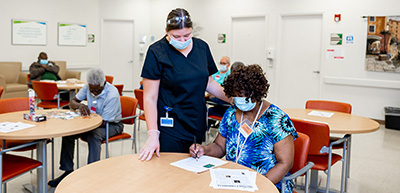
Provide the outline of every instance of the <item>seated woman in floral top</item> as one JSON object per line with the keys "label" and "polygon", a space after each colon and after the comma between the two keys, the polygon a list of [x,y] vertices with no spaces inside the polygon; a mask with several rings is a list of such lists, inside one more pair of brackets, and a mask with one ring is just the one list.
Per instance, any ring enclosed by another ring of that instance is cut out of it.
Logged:
{"label": "seated woman in floral top", "polygon": [[[267,177],[270,180],[280,189],[281,185],[280,180],[285,176],[289,175],[288,171],[292,168],[294,152],[294,147],[293,140],[298,137],[295,129],[288,115],[276,106],[263,99],[268,95],[269,84],[262,69],[259,65],[254,64],[238,68],[231,72],[222,85],[224,89],[226,96],[234,98],[235,105],[230,107],[225,113],[220,124],[219,133],[214,142],[206,146],[202,146],[197,144],[195,149],[193,144],[190,148],[190,153],[193,157],[207,155],[221,158],[226,155],[226,160],[232,161],[248,167]],[[287,182],[286,192],[292,192],[293,182]]]}

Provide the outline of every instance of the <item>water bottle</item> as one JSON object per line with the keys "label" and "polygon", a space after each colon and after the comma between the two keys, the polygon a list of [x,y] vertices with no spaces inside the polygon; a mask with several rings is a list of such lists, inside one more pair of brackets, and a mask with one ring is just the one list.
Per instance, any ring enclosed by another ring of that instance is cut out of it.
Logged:
{"label": "water bottle", "polygon": [[35,113],[35,91],[32,89],[28,89],[29,105],[29,107],[30,115],[34,115]]}

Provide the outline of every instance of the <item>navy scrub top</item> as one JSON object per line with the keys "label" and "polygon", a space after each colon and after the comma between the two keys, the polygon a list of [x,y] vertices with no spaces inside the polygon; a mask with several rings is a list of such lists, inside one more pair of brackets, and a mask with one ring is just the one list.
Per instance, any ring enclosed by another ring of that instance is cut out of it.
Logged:
{"label": "navy scrub top", "polygon": [[[190,53],[186,57],[172,46],[165,37],[150,46],[148,50],[142,71],[141,77],[154,80],[160,80],[159,94],[157,104],[158,115],[157,121],[160,132],[173,136],[181,140],[192,141],[194,133],[198,140],[203,139],[207,128],[206,123],[206,116],[205,93],[209,76],[217,72],[216,66],[207,43],[197,38],[192,38],[193,42],[193,47]],[[166,113],[165,106],[174,108],[167,114],[174,119],[174,127],[164,127],[160,126],[160,117],[165,117]]]}

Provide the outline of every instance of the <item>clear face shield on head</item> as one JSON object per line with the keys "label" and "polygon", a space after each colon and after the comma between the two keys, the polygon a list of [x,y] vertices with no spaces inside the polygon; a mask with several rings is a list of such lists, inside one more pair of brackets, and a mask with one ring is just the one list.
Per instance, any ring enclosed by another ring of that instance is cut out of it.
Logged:
{"label": "clear face shield on head", "polygon": [[185,26],[183,26],[186,21],[188,22],[192,21],[191,20],[189,16],[184,16],[180,17],[173,17],[167,20],[167,25],[181,25],[179,26],[183,28]]}

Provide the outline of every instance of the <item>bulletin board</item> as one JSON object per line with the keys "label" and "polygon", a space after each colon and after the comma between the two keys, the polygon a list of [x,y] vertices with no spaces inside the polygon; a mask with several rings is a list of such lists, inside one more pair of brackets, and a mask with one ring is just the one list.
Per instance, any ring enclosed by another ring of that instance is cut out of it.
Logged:
{"label": "bulletin board", "polygon": [[58,23],[58,45],[65,46],[86,46],[87,44],[87,29],[86,25],[79,24],[73,23]]}
{"label": "bulletin board", "polygon": [[12,22],[12,44],[15,45],[46,45],[47,43],[47,26],[46,22],[42,21],[27,20],[17,19],[13,19]]}

